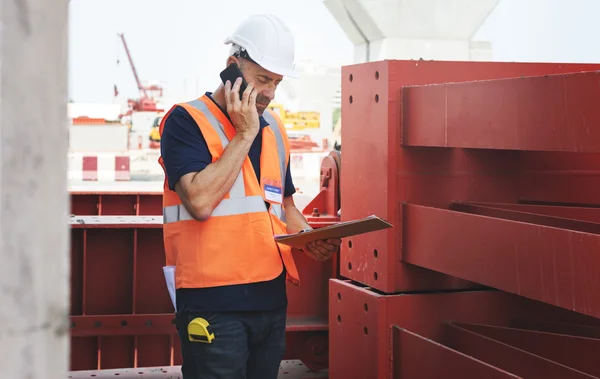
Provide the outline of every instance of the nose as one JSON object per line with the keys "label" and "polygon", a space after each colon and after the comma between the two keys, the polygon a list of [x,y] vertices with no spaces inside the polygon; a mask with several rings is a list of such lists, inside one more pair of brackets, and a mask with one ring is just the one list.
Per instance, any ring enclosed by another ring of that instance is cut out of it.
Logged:
{"label": "nose", "polygon": [[264,89],[260,94],[264,99],[269,101],[269,102],[273,100],[275,96],[275,88],[273,88],[269,87],[269,88]]}

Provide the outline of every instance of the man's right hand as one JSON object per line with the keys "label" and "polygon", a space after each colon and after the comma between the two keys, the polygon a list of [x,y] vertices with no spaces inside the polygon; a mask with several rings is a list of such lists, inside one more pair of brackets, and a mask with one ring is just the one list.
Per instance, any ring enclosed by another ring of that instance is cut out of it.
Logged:
{"label": "man's right hand", "polygon": [[242,82],[242,78],[238,78],[232,86],[228,80],[225,84],[225,97],[228,114],[235,129],[238,135],[253,142],[259,130],[259,118],[256,106],[256,101],[257,93],[254,89],[253,83],[249,83],[240,101],[239,90]]}

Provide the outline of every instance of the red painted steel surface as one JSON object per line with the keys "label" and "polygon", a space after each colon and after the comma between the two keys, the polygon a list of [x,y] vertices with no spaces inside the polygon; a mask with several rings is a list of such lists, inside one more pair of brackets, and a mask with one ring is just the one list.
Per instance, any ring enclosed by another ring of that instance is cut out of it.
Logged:
{"label": "red painted steel surface", "polygon": [[540,202],[555,203],[559,205],[574,204],[600,206],[600,191],[595,190],[600,187],[600,154],[573,153],[559,152],[520,152],[520,164],[521,176],[519,180],[519,201],[524,202]]}
{"label": "red painted steel surface", "polygon": [[597,325],[575,324],[571,323],[547,321],[535,320],[526,320],[516,319],[511,321],[510,327],[520,328],[537,331],[560,334],[567,334],[576,336],[600,339],[600,320],[596,319],[594,320]]}
{"label": "red painted steel surface", "polygon": [[524,204],[496,203],[488,203],[468,202],[468,204],[501,209],[551,216],[584,221],[595,223],[600,223],[600,208],[590,208],[578,206],[567,206]]}
{"label": "red painted steel surface", "polygon": [[498,149],[537,151],[561,151],[600,153],[600,131],[594,126],[600,124],[600,110],[595,99],[600,98],[600,72],[591,72],[461,83],[406,87],[402,88],[402,145],[407,146]]}
{"label": "red painted steel surface", "polygon": [[600,223],[596,222],[590,222],[560,217],[536,214],[536,213],[518,211],[507,209],[497,208],[492,206],[488,206],[475,204],[454,202],[450,205],[450,209],[456,211],[484,216],[504,219],[535,224],[595,234],[600,234]]}
{"label": "red painted steel surface", "polygon": [[578,370],[594,376],[600,376],[600,366],[597,359],[600,355],[600,339],[586,338],[584,337],[550,333],[486,325],[455,323],[455,325],[478,334],[512,346],[558,363]]}
{"label": "red painted steel surface", "polygon": [[[443,322],[455,321],[503,326],[508,326],[513,318],[574,322],[590,318],[568,311],[499,291],[468,291],[409,294],[383,295],[369,288],[364,288],[346,281],[331,279],[329,286],[330,305],[329,314],[330,333],[329,366],[330,377],[334,379],[342,378],[347,379],[381,379],[390,377],[390,363],[389,326],[394,325],[437,342],[444,343]],[[471,354],[455,347],[449,346],[454,349],[467,354]]]}
{"label": "red painted steel surface", "polygon": [[[118,196],[88,194],[73,197],[73,208],[82,210],[82,214],[99,213],[105,216],[71,216],[71,223],[71,299],[72,343],[71,370],[105,369],[179,364],[181,360],[176,330],[172,325],[173,311],[163,276],[164,255],[162,235],[162,216],[117,216],[113,214],[148,213],[156,203],[151,197],[130,194]],[[327,367],[328,313],[327,280],[336,274],[336,258],[323,263],[313,260],[298,251],[295,255],[301,280],[300,287],[288,286],[288,346],[286,358],[301,359],[311,368],[320,369]]]}
{"label": "red painted steel surface", "polygon": [[412,378],[429,379],[452,378],[483,378],[487,379],[518,378],[514,375],[454,350],[402,328],[392,326],[392,378]]}
{"label": "red painted steel surface", "polygon": [[78,216],[109,215],[127,216],[142,215],[152,215],[150,216],[162,215],[162,193],[155,192],[139,193],[117,192],[71,192],[71,213]]}
{"label": "red painted steel surface", "polygon": [[597,251],[600,244],[599,235],[469,214],[409,204],[403,206],[403,216],[405,236],[403,246],[403,258],[406,262],[477,282],[491,287],[595,317],[600,317],[600,299],[597,295],[600,291],[600,256]]}
{"label": "red painted steel surface", "polygon": [[454,324],[444,324],[444,344],[452,348],[478,359],[527,379],[590,379],[595,377],[577,370],[509,345],[470,331]]}
{"label": "red painted steel surface", "polygon": [[[596,184],[585,189],[567,186],[575,175],[570,171],[556,182],[555,170],[565,167],[569,170],[598,167],[584,159],[574,158],[561,153],[547,153],[541,156],[532,152],[402,147],[403,113],[401,90],[403,86],[511,78],[597,70],[600,65],[421,61],[383,61],[347,66],[342,69],[342,136],[344,153],[342,159],[345,172],[352,173],[341,177],[341,195],[345,205],[342,216],[343,221],[359,218],[375,214],[391,222],[396,227],[391,230],[371,233],[350,238],[342,246],[340,264],[341,275],[389,293],[401,291],[417,291],[471,287],[470,283],[403,263],[400,254],[403,238],[403,223],[399,202],[406,202],[446,208],[451,201],[471,201],[517,203],[519,199],[565,201],[576,199],[579,193],[586,192],[585,198],[600,203],[600,192],[591,189],[600,187],[600,176],[595,172],[573,182],[580,186]],[[568,164],[558,167],[557,160],[566,160]],[[543,189],[550,191],[548,196],[543,194]]]}
{"label": "red painted steel surface", "polygon": [[[521,364],[518,359],[531,360],[532,372],[538,372],[547,364],[551,369],[559,365],[513,347],[499,343],[471,332],[467,337],[449,337],[443,323],[455,321],[503,326],[509,326],[512,319],[576,322],[598,322],[594,319],[544,304],[531,301],[499,291],[472,291],[448,293],[384,295],[342,280],[330,280],[330,377],[353,379],[387,378],[391,376],[389,361],[393,352],[389,345],[389,328],[394,325],[473,357],[517,375],[530,377],[513,370]],[[416,365],[433,363],[422,355],[422,362],[412,362]],[[516,364],[505,365],[506,361],[516,361]],[[571,373],[574,369],[564,371]]]}

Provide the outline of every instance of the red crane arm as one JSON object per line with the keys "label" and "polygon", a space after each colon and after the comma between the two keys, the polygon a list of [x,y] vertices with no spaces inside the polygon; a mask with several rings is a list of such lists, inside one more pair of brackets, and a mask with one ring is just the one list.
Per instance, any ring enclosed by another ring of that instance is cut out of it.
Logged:
{"label": "red crane arm", "polygon": [[123,44],[129,61],[136,81],[139,90],[142,91],[143,95],[144,98],[148,98],[146,91],[140,80],[128,47],[123,33],[118,33],[118,35],[121,39]]}

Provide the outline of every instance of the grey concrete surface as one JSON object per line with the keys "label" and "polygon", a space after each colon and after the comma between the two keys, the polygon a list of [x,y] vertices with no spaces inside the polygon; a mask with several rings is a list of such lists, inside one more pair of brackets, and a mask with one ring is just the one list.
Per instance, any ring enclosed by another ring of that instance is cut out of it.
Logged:
{"label": "grey concrete surface", "polygon": [[22,379],[39,378],[51,379],[66,378],[69,361],[69,329],[68,324],[69,298],[68,211],[69,205],[66,181],[67,175],[67,90],[68,0],[16,0],[1,2],[0,10],[0,261],[0,378]]}

